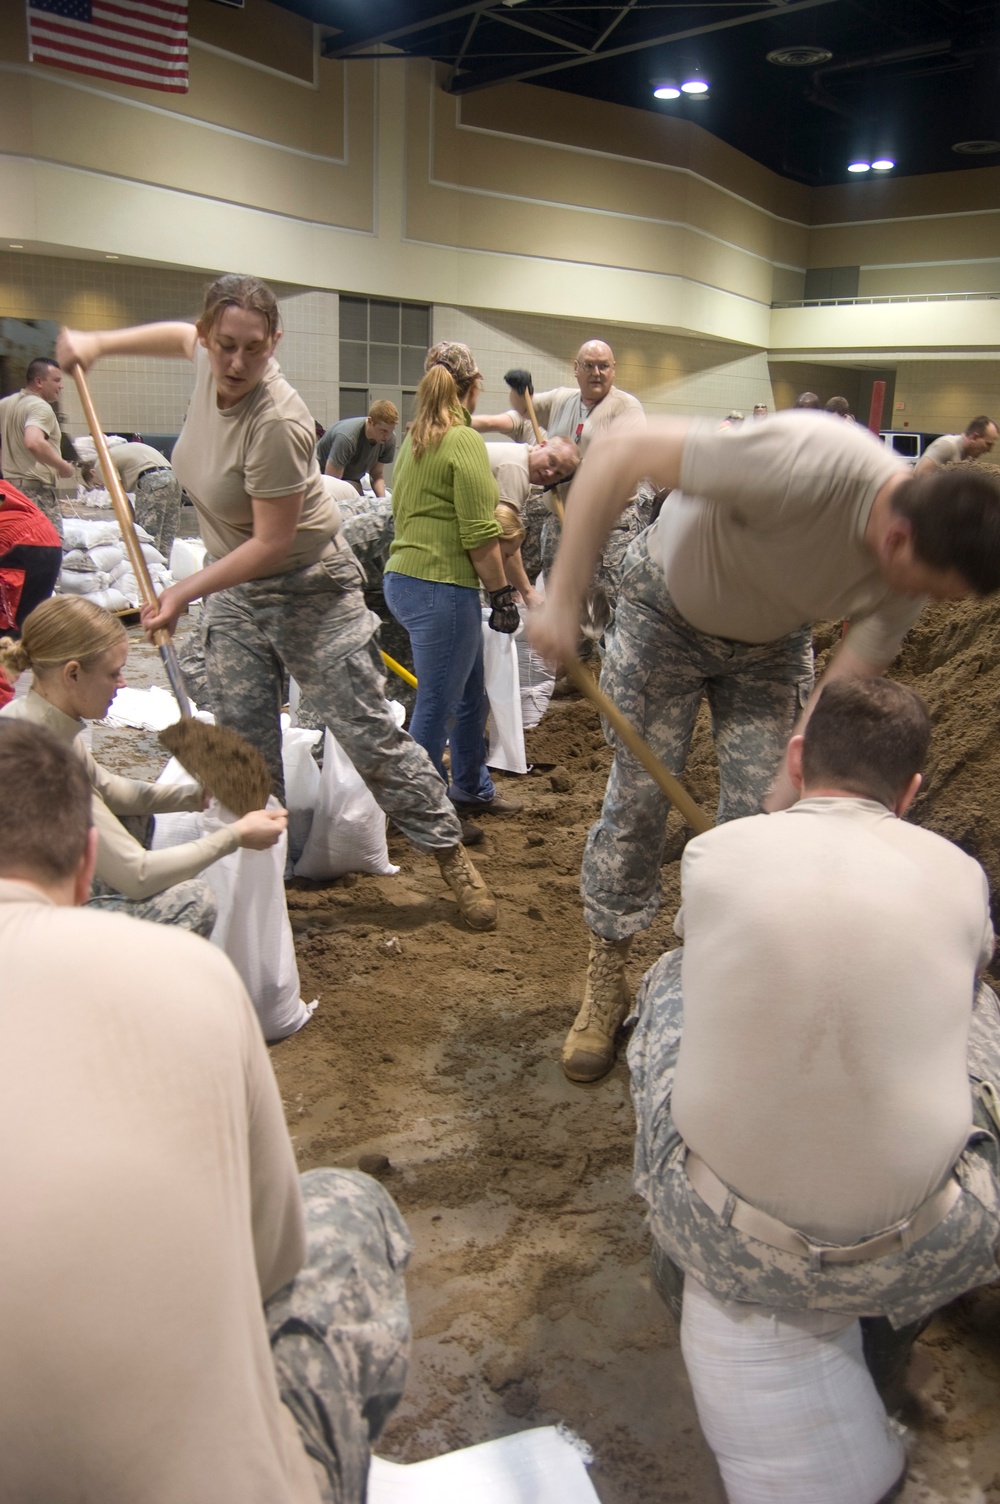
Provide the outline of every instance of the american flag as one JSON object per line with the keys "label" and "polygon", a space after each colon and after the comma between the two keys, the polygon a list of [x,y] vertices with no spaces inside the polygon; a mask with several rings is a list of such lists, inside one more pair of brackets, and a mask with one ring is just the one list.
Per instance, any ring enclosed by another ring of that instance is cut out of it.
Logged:
{"label": "american flag", "polygon": [[29,61],[153,89],[182,93],[188,90],[187,0],[28,0]]}

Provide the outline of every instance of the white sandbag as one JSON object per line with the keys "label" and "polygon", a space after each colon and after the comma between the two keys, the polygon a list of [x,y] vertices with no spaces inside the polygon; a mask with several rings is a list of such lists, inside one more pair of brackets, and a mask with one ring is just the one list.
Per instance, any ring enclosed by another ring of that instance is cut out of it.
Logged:
{"label": "white sandbag", "polygon": [[315,879],[331,878],[352,872],[394,875],[400,869],[389,862],[386,838],[386,818],[343,749],[327,728],[325,732],[323,762],[319,796],[305,848],[294,868],[295,875]]}
{"label": "white sandbag", "polygon": [[94,561],[89,552],[79,548],[75,548],[64,554],[62,568],[71,572],[92,573],[97,572],[98,566]]}
{"label": "white sandbag", "polygon": [[169,561],[169,569],[174,580],[180,581],[204,568],[206,548],[200,538],[178,538],[174,540]]}
{"label": "white sandbag", "polygon": [[488,625],[490,610],[484,606],[482,616],[485,685],[490,707],[488,766],[514,773],[526,774],[528,769],[525,753],[517,652],[513,635],[493,631]]}
{"label": "white sandbag", "polygon": [[88,552],[90,558],[99,569],[113,576],[116,569],[122,565],[125,559],[125,553],[124,544],[119,541],[93,545]]}
{"label": "white sandbag", "polygon": [[312,751],[322,738],[322,732],[289,725],[287,716],[282,716],[282,756],[285,793],[285,806],[288,812],[288,846],[291,860],[297,862],[306,845],[320,794],[321,774]]}
{"label": "white sandbag", "polygon": [[81,572],[63,569],[59,578],[59,588],[62,593],[76,595],[90,595],[106,589],[110,582],[109,576],[102,571],[88,572]]}
{"label": "white sandbag", "polygon": [[[284,874],[288,840],[284,834],[275,846],[263,852],[241,848],[206,867],[200,875],[214,891],[219,911],[210,942],[224,950],[243,981],[259,1019],[265,1039],[270,1043],[291,1035],[307,1022],[313,1010],[302,1001],[293,938],[284,895]],[[181,844],[232,823],[234,818],[214,800],[204,812],[156,815],[152,849]],[[172,782],[190,780],[173,758],[157,781]],[[279,807],[272,798],[268,807]]]}
{"label": "white sandbag", "polygon": [[148,565],[158,564],[162,566],[166,566],[167,562],[166,558],[155,546],[152,542],[144,542],[140,541],[140,549]]}
{"label": "white sandbag", "polygon": [[521,625],[515,635],[523,730],[531,729],[540,722],[547,709],[552,696],[555,682],[555,673],[552,665],[543,660],[527,640],[524,627],[526,612],[521,608]]}
{"label": "white sandbag", "polygon": [[902,1474],[906,1457],[897,1429],[889,1419],[863,1360],[859,1321],[824,1311],[796,1312],[718,1300],[689,1275],[685,1280],[680,1341],[702,1428],[720,1466],[729,1504],[876,1504]]}
{"label": "white sandbag", "polygon": [[121,537],[117,522],[112,520],[96,519],[64,518],[63,543],[66,550],[77,548],[88,550],[95,546],[107,543],[120,543]]}
{"label": "white sandbag", "polygon": [[110,585],[107,589],[101,590],[87,597],[91,602],[100,606],[107,611],[114,612],[126,611],[135,608],[136,601],[127,597],[120,590]]}

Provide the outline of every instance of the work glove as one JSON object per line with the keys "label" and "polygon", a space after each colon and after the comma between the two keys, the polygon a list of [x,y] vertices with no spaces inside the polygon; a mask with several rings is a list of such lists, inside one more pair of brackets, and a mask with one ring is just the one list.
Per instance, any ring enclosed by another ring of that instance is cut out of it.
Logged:
{"label": "work glove", "polygon": [[506,385],[523,397],[527,393],[533,395],[534,391],[532,377],[529,371],[521,369],[512,369],[504,374],[504,380]]}
{"label": "work glove", "polygon": [[520,623],[520,615],[514,600],[515,593],[514,588],[509,584],[495,591],[488,592],[491,608],[488,624],[492,630],[507,634],[515,633]]}

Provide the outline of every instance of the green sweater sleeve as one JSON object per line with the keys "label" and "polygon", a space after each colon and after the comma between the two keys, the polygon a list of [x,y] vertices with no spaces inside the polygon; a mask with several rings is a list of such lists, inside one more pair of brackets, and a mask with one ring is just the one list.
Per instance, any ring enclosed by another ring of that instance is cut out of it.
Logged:
{"label": "green sweater sleeve", "polygon": [[499,490],[490,468],[484,441],[481,436],[470,428],[456,428],[449,434],[453,477],[452,488],[461,544],[466,551],[480,547],[501,535],[501,529],[494,513],[499,499]]}

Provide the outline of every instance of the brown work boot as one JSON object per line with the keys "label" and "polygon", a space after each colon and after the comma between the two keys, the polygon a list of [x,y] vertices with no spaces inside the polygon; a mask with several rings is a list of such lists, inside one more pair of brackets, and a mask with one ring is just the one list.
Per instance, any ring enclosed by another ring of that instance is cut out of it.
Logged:
{"label": "brown work boot", "polygon": [[458,844],[450,849],[434,851],[444,879],[454,894],[460,914],[470,928],[481,931],[495,929],[497,917],[496,902],[462,845]]}
{"label": "brown work boot", "polygon": [[631,997],[626,977],[626,963],[632,937],[619,941],[609,941],[592,934],[584,1000],[563,1046],[562,1063],[567,1078],[577,1082],[597,1081],[614,1065],[616,1036],[629,1010]]}

